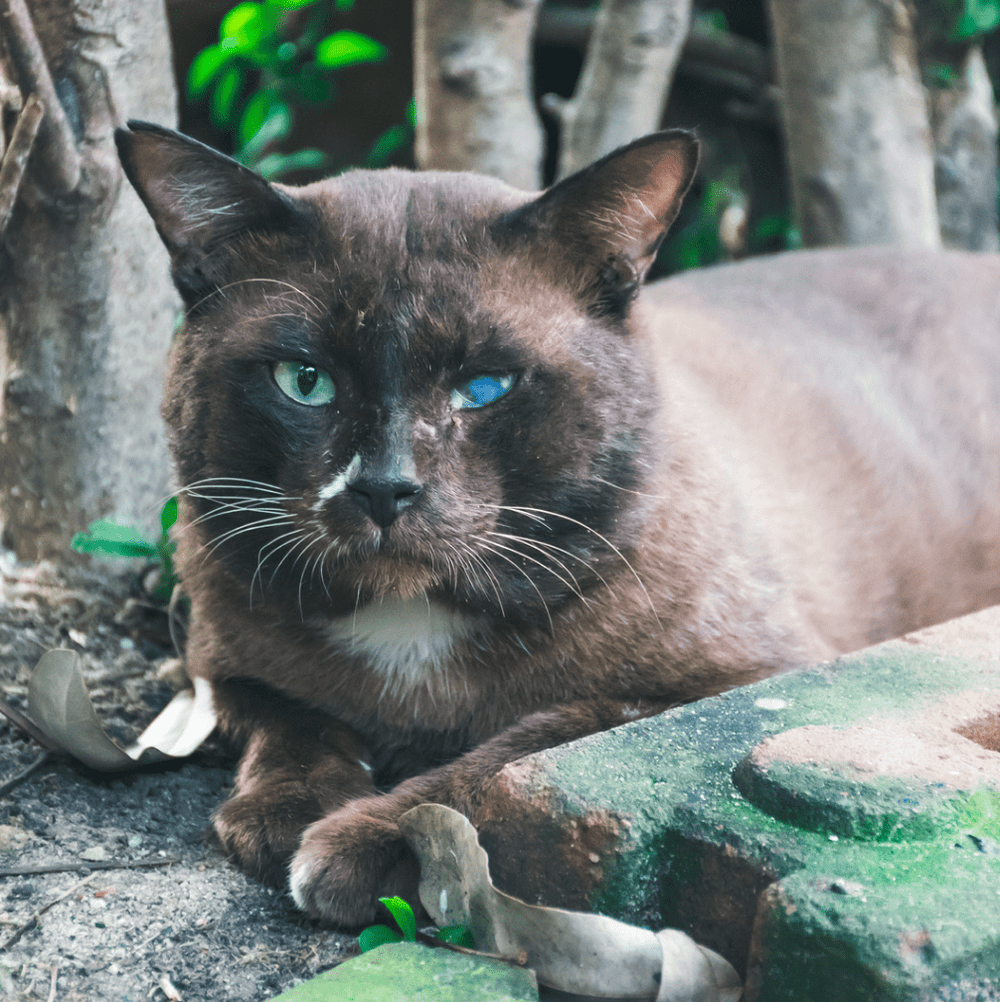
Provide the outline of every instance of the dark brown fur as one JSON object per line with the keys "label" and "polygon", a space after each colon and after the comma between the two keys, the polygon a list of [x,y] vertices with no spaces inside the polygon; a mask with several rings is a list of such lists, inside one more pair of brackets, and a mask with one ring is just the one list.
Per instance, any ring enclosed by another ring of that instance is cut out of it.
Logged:
{"label": "dark brown fur", "polygon": [[[211,680],[223,730],[246,744],[235,793],[215,819],[221,840],[246,870],[291,889],[305,910],[350,926],[370,920],[378,894],[413,892],[414,865],[394,825],[401,811],[430,800],[472,812],[483,781],[517,756],[1000,601],[1000,263],[995,257],[874,250],[798,254],[676,278],[634,295],[695,169],[696,145],[684,132],[646,137],[538,197],[472,175],[355,172],[298,190],[269,185],[214,152],[168,131],[136,123],[118,135],[123,162],[169,249],[189,314],[174,349],[165,406],[183,496],[179,565],[193,608],[188,670]],[[290,362],[330,373],[337,396],[320,407],[294,400],[278,387],[275,364]],[[461,408],[451,392],[477,374],[517,377],[510,391],[483,407]]]}

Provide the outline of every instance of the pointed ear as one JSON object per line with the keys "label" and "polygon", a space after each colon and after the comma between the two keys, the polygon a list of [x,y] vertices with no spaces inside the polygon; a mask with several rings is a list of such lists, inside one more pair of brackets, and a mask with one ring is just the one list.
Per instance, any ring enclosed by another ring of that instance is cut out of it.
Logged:
{"label": "pointed ear", "polygon": [[123,169],[148,210],[172,258],[174,282],[189,306],[224,282],[230,241],[242,232],[291,232],[304,226],[304,214],[297,204],[256,174],[230,158],[189,137],[157,125],[133,120],[114,134]]}
{"label": "pointed ear", "polygon": [[575,285],[582,296],[590,299],[597,310],[622,315],[651,265],[665,233],[677,215],[684,196],[696,172],[700,147],[694,135],[680,129],[651,134],[615,151],[560,182],[508,218],[515,230],[525,228],[532,236],[569,257]]}

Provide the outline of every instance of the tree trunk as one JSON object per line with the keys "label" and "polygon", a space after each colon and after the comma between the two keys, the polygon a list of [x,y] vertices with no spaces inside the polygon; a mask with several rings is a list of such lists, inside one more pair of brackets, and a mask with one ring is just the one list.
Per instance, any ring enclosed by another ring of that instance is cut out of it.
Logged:
{"label": "tree trunk", "polygon": [[659,128],[674,72],[690,26],[691,0],[604,0],[597,14],[581,76],[572,100],[564,102],[550,98],[547,104],[560,118],[561,132],[558,177],[565,177],[617,148]]}
{"label": "tree trunk", "polygon": [[935,176],[942,242],[946,246],[978,251],[997,251],[1000,247],[998,234],[997,179],[998,162],[997,149],[998,125],[991,84],[980,47],[972,46],[968,51],[960,75],[951,87],[930,89],[931,112],[936,154]]}
{"label": "tree trunk", "polygon": [[169,467],[158,411],[164,367],[177,301],[169,283],[169,263],[148,217],[117,165],[112,135],[114,126],[133,116],[172,125],[176,119],[176,102],[163,0],[32,0],[30,18],[23,0],[0,0],[0,60],[26,108],[43,104],[44,117],[0,245],[0,524],[3,544],[23,560],[70,560],[69,538],[96,518],[110,516],[149,528],[155,525],[169,483]]}
{"label": "tree trunk", "polygon": [[415,0],[414,59],[417,118],[415,154],[418,165],[423,169],[470,170],[494,176],[524,190],[537,190],[541,185],[542,132],[534,105],[531,78],[531,41],[540,0]]}
{"label": "tree trunk", "polygon": [[933,154],[925,98],[918,71],[911,10],[907,0],[770,0],[795,208],[804,244],[811,246],[842,244],[894,244],[905,247],[938,247],[940,242],[934,187]]}

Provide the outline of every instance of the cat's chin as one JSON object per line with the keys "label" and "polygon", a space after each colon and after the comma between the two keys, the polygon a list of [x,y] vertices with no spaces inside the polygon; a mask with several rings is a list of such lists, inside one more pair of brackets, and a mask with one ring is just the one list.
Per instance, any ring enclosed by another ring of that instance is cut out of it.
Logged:
{"label": "cat's chin", "polygon": [[425,564],[395,559],[378,559],[359,569],[352,575],[355,593],[369,600],[390,599],[407,600],[426,595],[440,587],[439,575],[430,567]]}

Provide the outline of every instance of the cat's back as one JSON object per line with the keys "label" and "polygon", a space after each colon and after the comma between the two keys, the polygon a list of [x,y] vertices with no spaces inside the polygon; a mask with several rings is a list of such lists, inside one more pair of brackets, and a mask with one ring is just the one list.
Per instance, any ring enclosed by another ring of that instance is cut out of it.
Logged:
{"label": "cat's back", "polygon": [[1000,444],[1000,256],[959,252],[903,252],[890,248],[856,248],[795,252],[681,274],[646,287],[642,299],[643,320],[651,330],[662,383],[668,395],[686,385],[710,394],[717,409],[738,412],[759,408],[776,418],[785,411],[794,419],[810,412],[826,433],[832,423],[842,428],[857,422],[870,429],[883,424],[901,436],[917,434],[931,446],[944,426],[978,426],[981,440]]}
{"label": "cat's back", "polygon": [[[762,535],[799,575],[816,579],[806,591],[830,595],[824,584],[845,574],[852,583],[842,592],[865,595],[873,611],[895,606],[909,610],[898,623],[931,622],[1000,600],[1000,257],[959,252],[904,253],[887,247],[797,252],[679,275],[645,288],[639,310],[652,338],[664,408],[665,435],[713,469],[716,482],[726,482],[746,525]],[[827,635],[858,636],[855,625],[825,628]],[[936,567],[937,582],[928,583],[925,568]]]}

